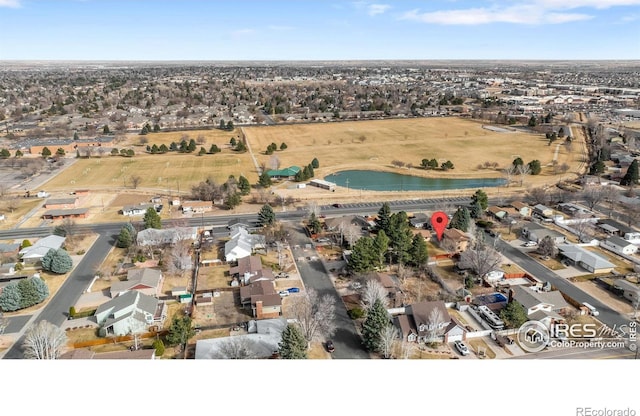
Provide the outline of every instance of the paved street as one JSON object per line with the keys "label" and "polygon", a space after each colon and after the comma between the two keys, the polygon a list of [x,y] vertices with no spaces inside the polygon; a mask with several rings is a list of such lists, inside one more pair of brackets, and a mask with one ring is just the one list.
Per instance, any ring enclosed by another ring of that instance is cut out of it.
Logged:
{"label": "paved street", "polygon": [[522,355],[509,358],[510,359],[582,359],[636,359],[636,353],[626,348],[605,349],[591,348],[587,349],[583,348],[555,348],[553,349],[549,349],[536,353],[529,353]]}
{"label": "paved street", "polygon": [[[305,244],[313,244],[300,225],[289,224],[287,228],[290,234],[289,241],[298,268],[306,288],[314,288],[320,296],[328,294],[335,299],[335,320],[337,331],[332,337],[335,347],[335,351],[332,355],[333,358],[342,359],[356,359],[369,358],[369,354],[363,349],[360,336],[357,331],[353,321],[349,316],[342,300],[335,289],[328,273],[314,248],[305,249]],[[307,260],[306,257],[312,257],[316,260]],[[306,258],[298,262],[297,258]]]}

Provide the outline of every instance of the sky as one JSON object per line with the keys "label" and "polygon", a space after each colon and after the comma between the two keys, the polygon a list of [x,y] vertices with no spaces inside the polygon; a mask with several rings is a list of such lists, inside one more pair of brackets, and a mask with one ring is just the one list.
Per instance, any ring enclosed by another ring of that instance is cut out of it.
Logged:
{"label": "sky", "polygon": [[0,60],[202,60],[225,61],[250,60],[378,60],[483,59],[616,59],[621,60],[640,59],[640,0],[400,0],[396,1],[244,0],[0,0]]}

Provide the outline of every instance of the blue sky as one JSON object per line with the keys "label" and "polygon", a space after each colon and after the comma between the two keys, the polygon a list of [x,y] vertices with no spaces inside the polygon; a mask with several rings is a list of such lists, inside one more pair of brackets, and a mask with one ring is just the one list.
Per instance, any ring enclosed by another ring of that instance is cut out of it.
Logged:
{"label": "blue sky", "polygon": [[119,0],[0,0],[0,60],[347,60],[394,59],[640,59],[640,0],[506,0],[476,1],[454,0],[388,1],[293,1]]}

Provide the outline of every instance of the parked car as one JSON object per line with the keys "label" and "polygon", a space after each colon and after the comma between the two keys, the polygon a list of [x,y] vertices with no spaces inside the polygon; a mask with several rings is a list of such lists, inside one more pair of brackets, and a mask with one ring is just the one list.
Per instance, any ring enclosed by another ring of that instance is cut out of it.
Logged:
{"label": "parked car", "polygon": [[470,353],[468,347],[461,341],[455,341],[454,344],[455,348],[459,351],[461,355],[465,356],[469,354]]}
{"label": "parked car", "polygon": [[334,202],[333,207],[337,208],[341,208],[342,206],[342,205],[338,203],[335,203]]}
{"label": "parked car", "polygon": [[524,247],[532,247],[537,245],[537,242],[533,241],[526,241],[528,242],[524,243]]}
{"label": "parked car", "polygon": [[289,296],[289,291],[285,290],[282,291],[280,291],[279,294],[282,298],[283,297]]}
{"label": "parked car", "polygon": [[333,353],[335,351],[335,347],[332,341],[331,340],[327,340],[329,341],[326,341],[326,348],[329,353]]}
{"label": "parked car", "polygon": [[300,291],[300,289],[296,287],[294,287],[286,289],[287,292],[290,293],[299,293]]}

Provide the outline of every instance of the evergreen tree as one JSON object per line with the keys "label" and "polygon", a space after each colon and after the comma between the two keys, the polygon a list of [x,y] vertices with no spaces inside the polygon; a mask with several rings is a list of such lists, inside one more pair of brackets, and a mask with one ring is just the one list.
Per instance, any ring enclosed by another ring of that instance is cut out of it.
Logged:
{"label": "evergreen tree", "polygon": [[410,228],[406,212],[402,211],[391,215],[390,220],[389,230],[387,234],[390,239],[390,243],[397,262],[405,264],[409,262],[410,258],[409,252],[411,247],[413,234]]}
{"label": "evergreen tree", "polygon": [[153,132],[156,133],[160,132],[161,130],[160,126],[158,124],[154,124],[153,128]]}
{"label": "evergreen tree", "polygon": [[238,180],[238,188],[240,191],[241,195],[247,195],[249,194],[251,190],[251,186],[247,178],[243,176],[240,176]]}
{"label": "evergreen tree", "polygon": [[60,248],[58,249],[50,249],[41,260],[42,268],[47,271],[58,274],[63,274],[69,272],[73,266],[73,263],[71,258],[67,252],[64,249]]}
{"label": "evergreen tree", "polygon": [[23,152],[19,151],[21,150],[16,150],[15,155],[16,158],[19,158],[23,156]]}
{"label": "evergreen tree", "polygon": [[519,166],[524,165],[524,162],[521,157],[518,157],[512,161],[513,166],[517,168]]}
{"label": "evergreen tree", "polygon": [[16,283],[11,283],[3,288],[3,290],[0,294],[0,310],[7,312],[15,311],[21,308],[21,297],[20,292]]}
{"label": "evergreen tree", "polygon": [[634,160],[629,166],[624,176],[620,182],[621,185],[625,186],[629,186],[638,183],[639,179],[639,173],[638,160]]}
{"label": "evergreen tree", "polygon": [[376,253],[378,257],[377,259],[376,266],[380,267],[384,264],[387,253],[389,248],[390,240],[386,234],[384,230],[380,230],[376,235],[373,241],[374,248]]}
{"label": "evergreen tree", "polygon": [[106,134],[110,134],[110,130],[108,126],[109,125],[104,125],[103,128],[103,134],[108,135]]}
{"label": "evergreen tree", "polygon": [[227,195],[224,201],[224,204],[227,209],[232,209],[238,206],[242,203],[241,194],[237,192],[232,192]]}
{"label": "evergreen tree", "polygon": [[308,170],[309,178],[313,178],[315,175],[315,173],[312,165],[310,164],[307,166]]}
{"label": "evergreen tree", "polygon": [[464,232],[467,232],[471,221],[471,217],[469,212],[466,207],[459,207],[457,211],[454,214],[451,220],[450,224],[450,228],[455,228]]}
{"label": "evergreen tree", "polygon": [[209,150],[209,153],[213,154],[218,153],[221,151],[220,149],[216,144],[212,144]]}
{"label": "evergreen tree", "polygon": [[164,354],[165,350],[165,346],[162,340],[160,339],[156,339],[152,344],[152,348],[154,348],[156,357],[160,357]]}
{"label": "evergreen tree", "polygon": [[362,327],[362,336],[365,348],[369,351],[376,352],[380,351],[382,339],[381,338],[382,331],[389,323],[389,316],[380,299],[376,299],[373,305],[368,312]]}
{"label": "evergreen tree", "polygon": [[288,324],[282,333],[282,337],[279,346],[279,354],[282,359],[307,359],[307,342],[299,328],[296,324]]}
{"label": "evergreen tree", "polygon": [[39,296],[32,283],[30,279],[23,279],[18,282],[18,289],[20,293],[21,303],[20,308],[22,309],[27,308],[34,305],[38,303]]}
{"label": "evergreen tree", "polygon": [[10,151],[5,148],[4,147],[1,151],[0,149],[0,158],[1,158],[5,159],[10,157],[11,155]]}
{"label": "evergreen tree", "polygon": [[205,148],[203,147],[201,147],[199,152],[198,154],[199,156],[203,156],[203,155],[207,154],[207,152]]}
{"label": "evergreen tree", "polygon": [[35,303],[40,303],[44,301],[50,295],[49,289],[46,283],[40,278],[36,276],[30,277],[30,279],[35,291],[37,294],[37,302]]}
{"label": "evergreen tree", "polygon": [[481,218],[483,210],[482,209],[480,205],[479,201],[474,201],[472,204],[470,214],[472,218],[477,219]]}
{"label": "evergreen tree", "polygon": [[274,225],[276,221],[276,217],[275,213],[270,205],[266,204],[259,210],[258,216],[258,224],[263,227]]}
{"label": "evergreen tree", "polygon": [[285,150],[288,147],[286,143],[282,142],[284,143],[281,143],[280,148],[281,151]]}
{"label": "evergreen tree", "polygon": [[44,147],[41,154],[42,154],[43,157],[48,157],[52,155],[51,151],[48,147]]}
{"label": "evergreen tree", "polygon": [[412,243],[410,253],[411,258],[411,262],[414,266],[418,267],[422,267],[427,264],[428,260],[428,251],[427,244],[424,238],[420,234],[416,234],[413,236]]}
{"label": "evergreen tree", "polygon": [[269,176],[267,172],[263,172],[259,177],[259,179],[258,184],[263,187],[266,188],[270,187],[272,185],[272,181],[270,176]]}
{"label": "evergreen tree", "polygon": [[379,258],[378,254],[374,246],[374,242],[372,238],[367,236],[364,236],[356,241],[352,248],[348,263],[348,268],[355,273],[366,273],[374,270]]}
{"label": "evergreen tree", "polygon": [[149,207],[145,213],[143,218],[144,228],[146,229],[150,228],[161,229],[162,227],[161,219],[154,207]]}
{"label": "evergreen tree", "polygon": [[[483,212],[487,209],[488,205],[488,197],[486,193],[482,190],[478,189],[474,194],[472,197],[473,204],[477,202],[480,206],[480,207]],[[514,160],[514,164],[515,166],[515,162]]]}
{"label": "evergreen tree", "polygon": [[157,154],[159,151],[159,146],[158,148],[157,144],[154,144],[152,145],[150,150],[152,154]]}
{"label": "evergreen tree", "polygon": [[197,147],[196,141],[194,139],[190,139],[187,146],[187,152],[191,153],[195,151]]}
{"label": "evergreen tree", "polygon": [[312,234],[316,234],[320,232],[322,230],[322,226],[320,222],[316,216],[314,212],[312,212],[309,218],[308,223],[308,227],[310,231]]}
{"label": "evergreen tree", "polygon": [[165,145],[167,144],[161,144],[158,148],[158,152],[161,153],[165,153],[169,151],[169,148]]}
{"label": "evergreen tree", "polygon": [[505,323],[508,328],[518,328],[528,320],[526,311],[522,304],[513,300],[509,302],[505,308],[500,311],[500,317]]}
{"label": "evergreen tree", "polygon": [[129,248],[133,242],[133,239],[129,231],[124,225],[121,229],[117,239],[116,246],[120,248]]}
{"label": "evergreen tree", "polygon": [[533,160],[528,163],[529,170],[531,175],[536,175],[540,174],[542,169],[541,164],[539,160]]}
{"label": "evergreen tree", "polygon": [[389,236],[390,219],[391,215],[391,211],[389,203],[385,202],[380,209],[378,213],[377,217],[375,221],[375,229],[379,231],[379,230],[383,230]]}
{"label": "evergreen tree", "polygon": [[319,160],[316,158],[314,158],[311,163],[312,167],[315,169],[319,168]]}
{"label": "evergreen tree", "polygon": [[75,133],[74,131],[73,140],[75,141],[79,140],[80,137],[79,136],[77,130]]}
{"label": "evergreen tree", "polygon": [[192,321],[190,317],[186,315],[182,316],[175,315],[170,326],[169,331],[166,337],[168,344],[173,346],[185,344],[187,341],[195,335],[195,330],[192,326]]}

